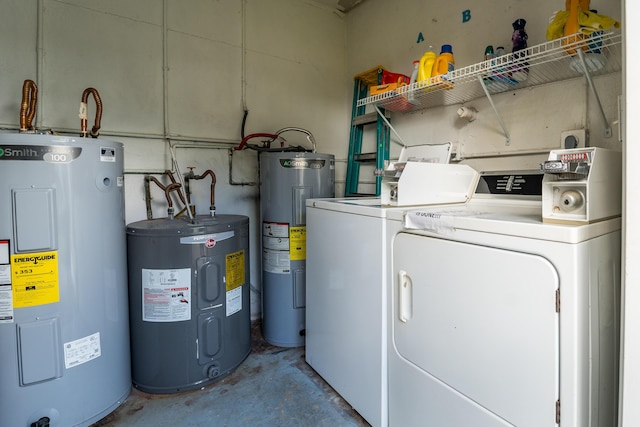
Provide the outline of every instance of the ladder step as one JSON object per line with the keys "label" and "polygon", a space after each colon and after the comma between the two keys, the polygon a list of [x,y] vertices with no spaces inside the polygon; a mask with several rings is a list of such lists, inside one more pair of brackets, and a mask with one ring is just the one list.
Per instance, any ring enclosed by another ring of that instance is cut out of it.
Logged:
{"label": "ladder step", "polygon": [[376,161],[377,157],[377,155],[374,151],[370,153],[364,153],[354,154],[354,160],[360,162],[372,162]]}
{"label": "ladder step", "polygon": [[[367,113],[353,118],[352,123],[353,126],[365,125],[370,124],[377,123],[378,116],[377,112],[370,112],[372,113]],[[391,114],[387,111],[384,112],[385,117],[389,119]]]}

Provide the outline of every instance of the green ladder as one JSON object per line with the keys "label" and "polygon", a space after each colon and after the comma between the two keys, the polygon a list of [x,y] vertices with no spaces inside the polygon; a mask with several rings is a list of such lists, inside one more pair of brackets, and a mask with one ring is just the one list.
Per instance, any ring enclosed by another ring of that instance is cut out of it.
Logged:
{"label": "green ladder", "polygon": [[[375,163],[376,170],[383,170],[386,162],[389,158],[390,130],[381,116],[376,111],[366,114],[366,106],[358,106],[358,100],[367,97],[369,86],[380,84],[382,77],[383,67],[376,67],[354,77],[354,84],[351,125],[347,166],[345,190],[345,197],[368,196],[374,196],[374,194],[366,194],[359,191],[360,179],[360,167],[362,163]],[[364,126],[376,124],[376,142],[375,151],[363,153],[363,142]],[[376,190],[375,195],[380,197],[382,176],[374,173]],[[379,109],[381,113],[388,117],[383,109]]]}

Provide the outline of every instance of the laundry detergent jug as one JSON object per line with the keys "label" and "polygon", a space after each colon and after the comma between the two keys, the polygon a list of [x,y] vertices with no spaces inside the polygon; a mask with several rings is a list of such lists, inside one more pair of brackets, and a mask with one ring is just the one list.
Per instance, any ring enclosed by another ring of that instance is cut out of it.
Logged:
{"label": "laundry detergent jug", "polygon": [[[442,45],[441,51],[435,61],[433,68],[432,75],[435,76],[441,76],[454,71],[455,63],[452,51],[452,46],[447,44]],[[453,88],[453,83],[441,77],[442,78],[437,79],[438,83],[442,82],[445,87],[445,89],[449,89]]]}

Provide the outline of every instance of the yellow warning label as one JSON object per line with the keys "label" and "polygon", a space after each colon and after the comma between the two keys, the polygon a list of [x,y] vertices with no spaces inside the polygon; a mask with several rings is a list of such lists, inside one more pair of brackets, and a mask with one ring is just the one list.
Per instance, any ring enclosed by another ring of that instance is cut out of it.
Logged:
{"label": "yellow warning label", "polygon": [[289,239],[290,241],[290,260],[294,261],[297,260],[306,260],[306,226],[300,226],[298,227],[290,227]]}
{"label": "yellow warning label", "polygon": [[245,283],[245,259],[244,250],[240,250],[240,251],[232,253],[226,255],[226,291],[229,291],[241,286]]}
{"label": "yellow warning label", "polygon": [[58,302],[59,296],[58,251],[11,255],[12,271],[13,307],[18,308],[28,307]]}

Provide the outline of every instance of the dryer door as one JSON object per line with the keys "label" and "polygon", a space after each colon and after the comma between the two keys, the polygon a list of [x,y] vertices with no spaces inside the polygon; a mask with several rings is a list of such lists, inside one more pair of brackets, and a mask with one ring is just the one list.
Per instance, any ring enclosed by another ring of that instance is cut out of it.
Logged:
{"label": "dryer door", "polygon": [[394,286],[391,299],[391,344],[389,354],[389,405],[390,425],[405,426],[418,425],[449,426],[494,426],[515,425],[519,427],[555,425],[555,405],[559,391],[559,318],[555,308],[555,295],[560,283],[556,270],[546,259],[535,255],[405,233],[400,233],[393,242]]}

